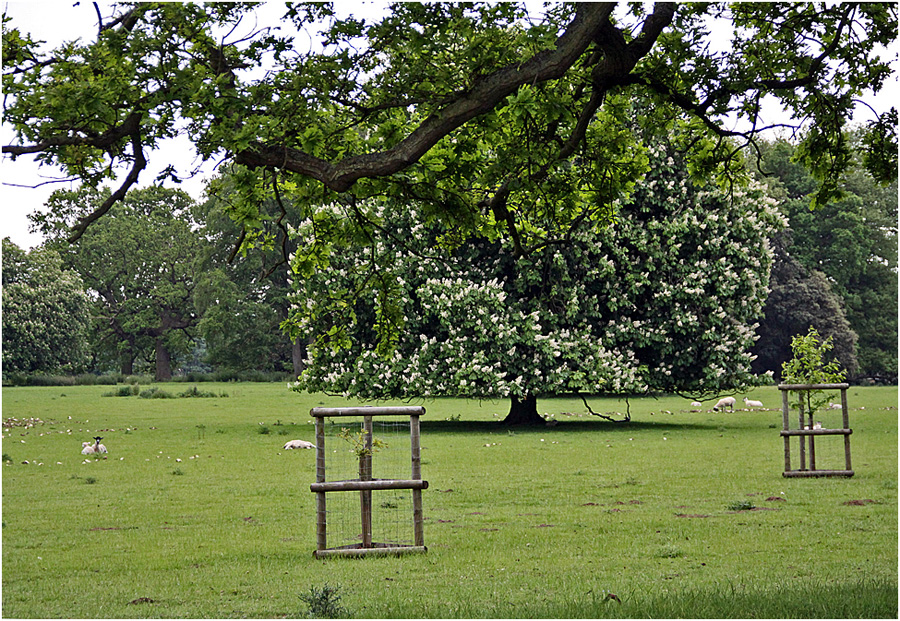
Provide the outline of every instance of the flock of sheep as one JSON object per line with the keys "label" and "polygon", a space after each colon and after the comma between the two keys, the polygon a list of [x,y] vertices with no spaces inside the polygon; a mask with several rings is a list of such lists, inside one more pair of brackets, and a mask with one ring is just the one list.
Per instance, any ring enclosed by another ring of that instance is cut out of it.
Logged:
{"label": "flock of sheep", "polygon": [[[107,447],[100,443],[103,437],[94,437],[94,442],[82,442],[82,455],[101,454],[108,453]],[[315,449],[315,444],[302,440],[297,439],[289,441],[283,447],[284,450],[300,449]],[[733,413],[736,400],[734,397],[724,397],[715,404],[712,409],[717,412],[727,407]],[[743,400],[746,407],[750,408],[755,407],[760,408],[764,407],[762,402],[748,399],[746,396]],[[702,407],[702,403],[694,401],[691,405],[694,407]]]}
{"label": "flock of sheep", "polygon": [[[109,453],[108,452],[107,448],[99,442],[104,438],[100,437],[94,437],[94,443],[88,442],[82,442],[82,455],[101,454]],[[287,450],[294,449],[315,449],[315,444],[302,440],[292,440],[286,443],[283,448]]]}
{"label": "flock of sheep", "polygon": [[[712,409],[717,412],[729,407],[729,411],[733,412],[736,401],[735,397],[726,397],[719,399]],[[763,408],[764,406],[762,402],[744,397],[743,400],[747,408]],[[692,407],[703,407],[702,403],[695,401],[691,403]]]}

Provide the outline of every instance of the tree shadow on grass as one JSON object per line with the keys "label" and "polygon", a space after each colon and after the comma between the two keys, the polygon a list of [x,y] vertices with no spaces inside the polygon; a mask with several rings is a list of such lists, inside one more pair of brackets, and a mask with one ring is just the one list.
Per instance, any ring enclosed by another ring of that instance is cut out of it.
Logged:
{"label": "tree shadow on grass", "polygon": [[639,431],[653,431],[664,432],[694,430],[714,431],[722,425],[718,422],[702,423],[693,422],[689,423],[634,421],[616,423],[600,420],[590,420],[560,421],[553,426],[539,425],[533,426],[507,425],[499,421],[450,421],[446,420],[436,421],[429,421],[423,418],[420,422],[421,433],[485,434],[490,433],[541,434],[552,434],[562,432],[576,432],[612,434],[624,434]]}

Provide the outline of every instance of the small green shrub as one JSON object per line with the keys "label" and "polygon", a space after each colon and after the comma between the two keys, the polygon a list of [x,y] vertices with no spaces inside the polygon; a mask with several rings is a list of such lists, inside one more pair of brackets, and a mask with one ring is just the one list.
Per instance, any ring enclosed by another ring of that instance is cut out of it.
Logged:
{"label": "small green shrub", "polygon": [[130,375],[122,379],[122,383],[135,384],[151,384],[154,380],[152,376],[146,375]]}
{"label": "small green shrub", "polygon": [[192,386],[191,388],[187,389],[178,395],[179,397],[184,398],[215,398],[219,396],[215,392],[209,391],[200,391],[197,386]]}
{"label": "small green shrub", "polygon": [[175,396],[168,392],[157,387],[153,387],[141,392],[139,396],[142,398],[151,399],[168,399],[175,398]]}
{"label": "small green shrub", "polygon": [[263,435],[267,435],[271,433],[270,429],[266,426],[260,426],[257,431],[258,434]]}
{"label": "small green shrub", "polygon": [[2,461],[12,463],[13,460],[11,456],[7,453],[3,453],[2,457]]}
{"label": "small green shrub", "polygon": [[331,587],[327,583],[320,589],[311,586],[307,594],[302,594],[298,597],[308,606],[307,618],[346,618],[350,616],[348,611],[339,604],[341,597],[338,593],[340,587]]}
{"label": "small green shrub", "polygon": [[98,480],[94,477],[89,476],[84,478],[85,485],[86,484],[91,485],[97,483]]}
{"label": "small green shrub", "polygon": [[656,556],[660,558],[678,558],[683,556],[685,553],[676,546],[672,544],[666,544],[659,549]]}
{"label": "small green shrub", "polygon": [[29,386],[39,387],[62,386],[75,386],[75,378],[71,376],[47,375],[34,375],[28,377],[25,383]]}
{"label": "small green shrub", "polygon": [[137,385],[127,385],[125,386],[119,386],[116,390],[108,392],[102,394],[103,397],[126,397],[133,396],[138,394],[140,389]]}

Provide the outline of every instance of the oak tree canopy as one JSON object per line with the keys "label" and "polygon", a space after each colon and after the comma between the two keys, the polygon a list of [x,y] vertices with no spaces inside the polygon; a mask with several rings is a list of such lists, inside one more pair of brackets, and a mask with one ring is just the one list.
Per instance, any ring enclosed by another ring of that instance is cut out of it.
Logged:
{"label": "oak tree canopy", "polygon": [[[4,121],[16,129],[16,139],[1,150],[10,157],[32,156],[92,185],[110,181],[117,165],[129,172],[104,203],[73,226],[73,240],[137,184],[155,147],[165,138],[186,132],[203,158],[235,165],[245,182],[230,214],[250,232],[259,218],[260,193],[280,192],[299,203],[344,205],[350,227],[368,227],[354,208],[357,200],[386,195],[428,205],[419,216],[452,224],[463,238],[472,233],[505,239],[522,255],[560,238],[574,224],[608,215],[599,209],[629,191],[647,163],[626,125],[638,114],[644,123],[670,127],[694,174],[735,178],[735,153],[769,129],[761,113],[768,99],[785,108],[795,120],[775,126],[799,139],[798,154],[820,183],[814,201],[821,203],[833,196],[850,156],[841,131],[861,96],[880,90],[891,71],[883,50],[896,38],[896,5],[885,3],[641,3],[459,4],[393,3],[377,21],[337,17],[330,4],[298,3],[267,25],[253,3],[123,3],[99,20],[96,36],[47,51],[3,16]],[[881,178],[896,174],[895,109],[868,125],[866,166]]]}

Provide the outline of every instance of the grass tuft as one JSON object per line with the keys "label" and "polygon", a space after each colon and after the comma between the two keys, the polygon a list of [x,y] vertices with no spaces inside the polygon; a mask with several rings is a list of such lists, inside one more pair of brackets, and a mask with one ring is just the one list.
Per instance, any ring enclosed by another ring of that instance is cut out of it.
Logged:
{"label": "grass tuft", "polygon": [[725,508],[730,511],[749,511],[755,509],[756,507],[751,501],[747,500],[740,500],[729,503]]}
{"label": "grass tuft", "polygon": [[346,618],[350,616],[348,610],[339,604],[341,597],[339,594],[340,588],[330,586],[326,583],[321,589],[311,586],[308,593],[299,595],[302,602],[306,604],[308,609],[305,616],[308,618]]}

